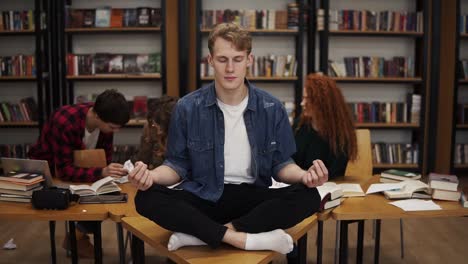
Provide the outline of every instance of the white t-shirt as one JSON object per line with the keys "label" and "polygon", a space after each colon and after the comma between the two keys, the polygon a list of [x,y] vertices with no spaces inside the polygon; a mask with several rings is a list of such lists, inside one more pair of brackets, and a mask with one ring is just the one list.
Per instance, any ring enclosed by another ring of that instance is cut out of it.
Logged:
{"label": "white t-shirt", "polygon": [[248,97],[247,95],[240,104],[235,106],[225,104],[218,99],[217,101],[220,108],[224,115],[225,133],[224,156],[225,163],[224,172],[224,183],[227,184],[253,183],[255,179],[252,175],[251,168],[251,150],[244,121],[243,115],[248,103]]}
{"label": "white t-shirt", "polygon": [[85,131],[83,139],[83,142],[86,147],[86,149],[95,149],[96,147],[100,132],[100,130],[96,128],[91,133],[89,133],[85,126]]}

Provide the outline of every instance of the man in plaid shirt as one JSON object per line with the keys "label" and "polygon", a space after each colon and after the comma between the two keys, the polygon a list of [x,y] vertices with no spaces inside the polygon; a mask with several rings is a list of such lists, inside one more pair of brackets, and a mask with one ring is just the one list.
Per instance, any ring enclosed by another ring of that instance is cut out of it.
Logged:
{"label": "man in plaid shirt", "polygon": [[[106,90],[97,97],[95,103],[86,103],[63,106],[53,113],[48,121],[44,126],[37,142],[30,150],[28,154],[31,159],[47,160],[52,172],[56,172],[55,176],[67,181],[82,182],[93,182],[107,176],[123,176],[128,173],[121,164],[111,163],[112,153],[113,134],[129,121],[130,115],[128,104],[123,95],[115,90]],[[104,168],[81,168],[73,166],[73,150],[96,149],[99,148],[105,149],[108,166]],[[93,257],[94,249],[87,235],[77,232],[78,256],[89,258]],[[78,227],[82,232],[87,233],[95,229],[98,223],[91,221],[79,222]],[[64,242],[64,247],[68,248],[68,238]]]}
{"label": "man in plaid shirt", "polygon": [[[128,174],[121,164],[111,163],[112,153],[113,133],[119,131],[120,127],[124,125],[128,122],[130,114],[128,105],[123,95],[114,90],[107,90],[98,96],[95,103],[84,103],[80,104],[63,106],[53,113],[49,121],[44,125],[41,135],[36,144],[32,146],[29,152],[29,158],[34,159],[47,160],[51,168],[51,172],[58,172],[55,176],[63,180],[78,182],[93,182],[110,175],[116,176]],[[81,168],[73,166],[73,150],[98,149],[100,148],[104,149],[106,154],[106,158],[109,165],[104,168]]]}

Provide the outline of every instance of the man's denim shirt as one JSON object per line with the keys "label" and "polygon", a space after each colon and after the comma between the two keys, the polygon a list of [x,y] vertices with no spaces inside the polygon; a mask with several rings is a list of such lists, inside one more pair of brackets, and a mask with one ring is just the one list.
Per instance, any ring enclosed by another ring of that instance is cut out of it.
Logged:
{"label": "man's denim shirt", "polygon": [[[180,99],[175,108],[172,116],[167,145],[166,158],[164,164],[175,170],[183,181],[178,187],[194,194],[204,199],[216,202],[222,194],[224,185],[224,141],[225,137],[224,116],[217,104],[214,82],[189,94]],[[246,81],[249,94],[248,104],[244,114],[244,120],[251,149],[252,161],[252,173],[255,180],[254,185],[267,187],[271,185],[271,176],[275,177],[280,170],[287,165],[294,162],[290,157],[296,151],[296,147],[294,138],[287,114],[281,102],[277,99]]]}

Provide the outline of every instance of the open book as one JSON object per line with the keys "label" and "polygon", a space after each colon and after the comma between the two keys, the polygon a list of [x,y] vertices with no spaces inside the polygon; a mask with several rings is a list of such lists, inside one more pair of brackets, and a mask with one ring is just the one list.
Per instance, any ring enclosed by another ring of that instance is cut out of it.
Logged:
{"label": "open book", "polygon": [[81,196],[85,196],[96,195],[114,192],[121,191],[121,190],[115,182],[114,184],[114,180],[112,177],[108,176],[108,177],[103,178],[95,182],[90,186],[91,185],[70,185],[69,187],[71,191],[73,194],[77,194]]}
{"label": "open book", "polygon": [[430,192],[431,194],[430,189],[428,185],[418,180],[406,180],[401,183],[402,185],[401,189],[384,191],[384,194],[387,199],[395,199],[416,198],[426,198],[431,199]]}

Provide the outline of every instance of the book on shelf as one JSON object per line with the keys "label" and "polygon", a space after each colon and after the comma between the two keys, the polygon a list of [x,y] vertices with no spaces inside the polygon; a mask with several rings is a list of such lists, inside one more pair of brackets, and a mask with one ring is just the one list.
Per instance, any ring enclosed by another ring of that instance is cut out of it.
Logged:
{"label": "book on shelf", "polygon": [[402,170],[394,169],[390,169],[381,172],[381,178],[385,178],[389,179],[400,180],[400,181],[412,179],[410,180],[416,180],[421,178],[421,175],[416,173],[406,171]]}
{"label": "book on shelf", "polygon": [[150,25],[150,18],[151,8],[147,7],[141,7],[137,8],[137,16],[138,26],[143,27],[151,26]]}
{"label": "book on shelf", "polygon": [[428,185],[418,180],[406,180],[402,182],[402,186],[401,189],[384,191],[384,194],[387,199],[395,199],[418,198],[430,198],[431,191]]}
{"label": "book on shelf", "polygon": [[11,172],[6,172],[5,175],[0,175],[0,180],[5,181],[16,183],[25,183],[29,184],[39,182],[43,180],[45,180],[44,179],[43,175],[37,173],[33,173],[16,171],[9,171]]}
{"label": "book on shelf", "polygon": [[128,8],[124,10],[123,19],[123,26],[126,27],[136,27],[138,23],[137,22],[137,11],[136,9],[132,9]]}
{"label": "book on shelf", "polygon": [[74,27],[81,27],[81,25],[86,28],[90,28],[95,27],[95,19],[96,21],[95,14],[95,10],[93,9],[86,9],[84,10],[83,11],[83,19],[82,24],[80,23],[76,23]]}
{"label": "book on shelf", "polygon": [[460,200],[463,207],[468,208],[468,186],[466,186],[462,188],[461,198]]}
{"label": "book on shelf", "polygon": [[110,25],[111,27],[116,28],[121,28],[123,25],[123,16],[124,10],[119,8],[112,8],[111,12]]}
{"label": "book on shelf", "polygon": [[95,27],[101,28],[106,27],[110,27],[111,25],[111,8],[109,7],[100,7],[95,9]]}
{"label": "book on shelf", "polygon": [[432,189],[437,189],[451,191],[457,191],[459,182],[458,178],[456,175],[452,175],[435,173],[430,173],[428,176],[428,180],[429,184]]}
{"label": "book on shelf", "polygon": [[145,118],[146,115],[148,111],[148,106],[147,102],[148,100],[147,96],[134,96],[133,103],[133,110],[132,108],[133,116],[136,118]]}
{"label": "book on shelf", "polygon": [[112,177],[108,176],[97,181],[90,185],[70,185],[69,187],[71,191],[73,194],[77,194],[81,196],[85,196],[98,195],[108,193],[117,192],[121,191],[120,187],[115,183],[114,184],[114,180]]}
{"label": "book on shelf", "polygon": [[432,198],[434,199],[452,201],[456,201],[460,200],[461,196],[461,191],[451,191],[439,189],[433,189],[432,192]]}

